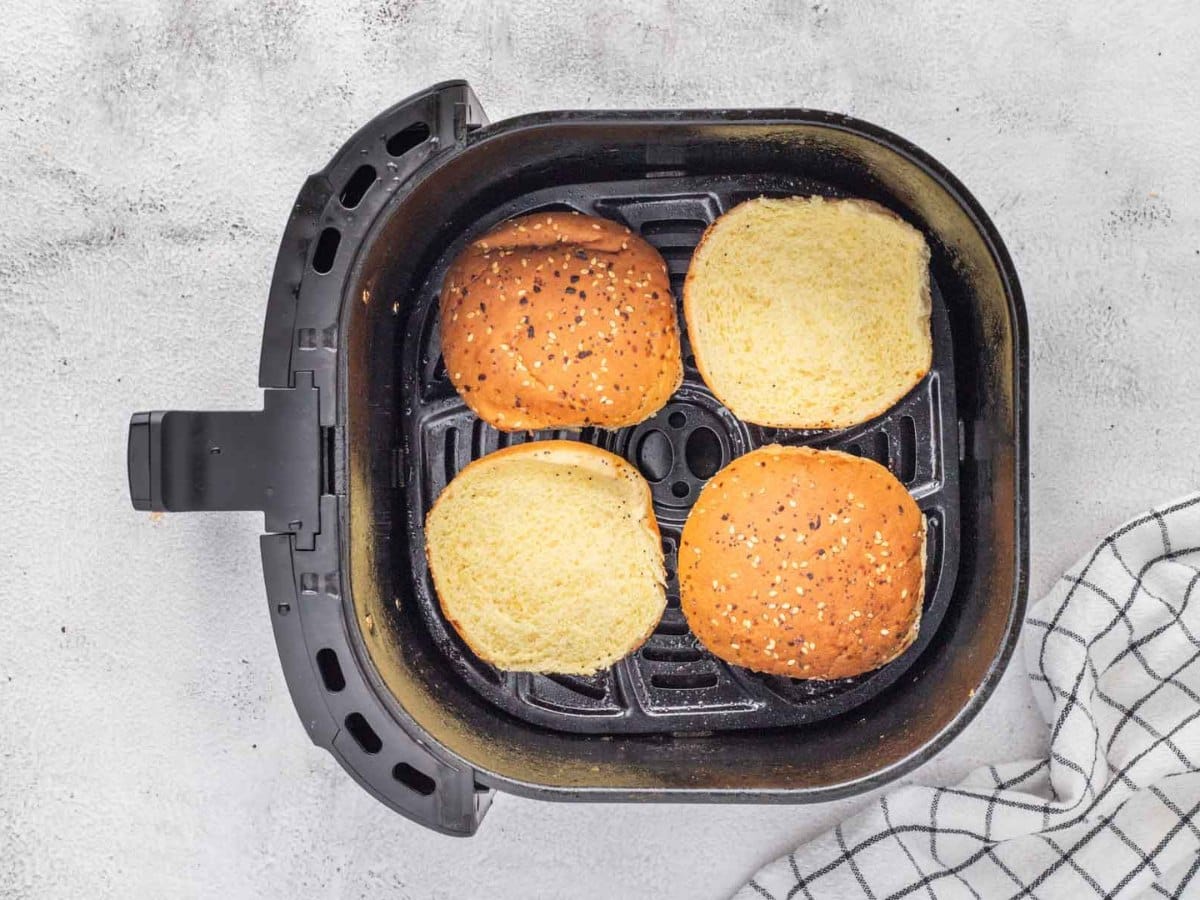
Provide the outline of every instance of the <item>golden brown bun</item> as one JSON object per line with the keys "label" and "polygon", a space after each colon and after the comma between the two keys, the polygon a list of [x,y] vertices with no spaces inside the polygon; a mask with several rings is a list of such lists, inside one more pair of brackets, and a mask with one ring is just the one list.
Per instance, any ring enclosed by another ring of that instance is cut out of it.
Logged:
{"label": "golden brown bun", "polygon": [[772,445],[744,454],[716,474],[701,492],[683,530],[679,556],[681,604],[692,631],[711,652],[730,663],[765,673],[815,679],[850,677],[879,667],[900,655],[917,636],[924,589],[925,519],[911,496],[887,469],[872,461],[837,452]]}
{"label": "golden brown bun", "polygon": [[632,465],[605,450],[573,441],[545,441],[514,446],[483,457],[464,468],[443,491],[425,520],[426,554],[443,614],[477,656],[505,670],[587,675],[608,666],[643,644],[658,623],[666,603],[662,544],[647,482]]}
{"label": "golden brown bun", "polygon": [[682,381],[680,342],[666,264],[651,245],[614,221],[555,211],[509,220],[470,244],[453,263],[445,278],[440,299],[442,349],[449,378],[465,401],[480,418],[502,431],[595,426],[614,428],[639,423],[659,411]]}
{"label": "golden brown bun", "polygon": [[684,286],[684,314],[698,370],[712,392],[742,420],[762,425],[793,428],[840,428],[870,419],[894,405],[925,376],[931,365],[929,250],[922,234],[891,211],[869,201],[795,197],[750,200],[725,213],[708,227],[692,258]]}

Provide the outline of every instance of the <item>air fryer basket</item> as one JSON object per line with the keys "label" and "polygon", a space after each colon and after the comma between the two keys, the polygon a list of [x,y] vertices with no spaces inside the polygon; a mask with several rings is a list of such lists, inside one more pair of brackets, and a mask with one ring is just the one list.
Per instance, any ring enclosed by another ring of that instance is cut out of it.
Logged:
{"label": "air fryer basket", "polygon": [[[140,413],[130,422],[129,469],[135,507],[147,509],[263,509],[269,533],[261,539],[270,612],[289,689],[313,740],[331,750],[352,776],[392,808],[443,832],[469,835],[479,824],[494,788],[549,799],[815,801],[866,790],[917,765],[946,743],[976,713],[1011,654],[1024,605],[1027,548],[1026,351],[1024,312],[1015,273],[997,234],[972,197],[936,161],[892,134],[847,117],[812,111],[543,113],[487,125],[471,89],[454,81],[409,98],[368,124],[303,188],[285,233],[271,289],[260,373],[266,408],[258,413]],[[688,508],[703,480],[732,457],[770,441],[842,448],[884,461],[906,482],[932,523],[926,610],[918,645],[878,673],[825,685],[750,675],[719,663],[694,643],[674,602],[645,648],[599,677],[576,679],[498,673],[471,655],[440,617],[424,563],[421,522],[438,489],[467,461],[506,443],[552,436],[589,440],[629,457],[650,477],[669,562]],[[661,249],[677,291],[701,228],[726,208],[750,196],[813,193],[876,199],[924,231],[933,251],[935,370],[900,405],[878,420],[836,433],[781,431],[744,425],[713,400],[690,365],[683,388],[658,416],[633,430],[503,436],[478,422],[458,400],[440,364],[435,295],[446,264],[461,245],[497,220],[526,211],[574,209],[624,221]]]}

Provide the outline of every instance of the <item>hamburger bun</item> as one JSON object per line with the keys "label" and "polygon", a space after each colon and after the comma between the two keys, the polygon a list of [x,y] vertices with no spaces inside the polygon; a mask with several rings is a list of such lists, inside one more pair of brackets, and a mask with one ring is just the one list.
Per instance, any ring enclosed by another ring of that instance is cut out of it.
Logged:
{"label": "hamburger bun", "polygon": [[899,656],[917,638],[924,591],[925,518],[900,482],[882,465],[844,453],[771,445],[741,456],[716,474],[703,488],[683,530],[679,554],[680,604],[694,634],[716,657],[759,672],[802,678],[831,679],[857,675],[878,668]]}
{"label": "hamburger bun", "polygon": [[573,441],[546,441],[515,446],[481,458],[460,471],[441,494],[425,519],[426,553],[443,615],[477,656],[503,670],[587,675],[606,667],[639,647],[653,631],[665,608],[665,576],[662,545],[647,483],[633,466],[607,451]]}
{"label": "hamburger bun", "polygon": [[693,256],[684,286],[684,313],[698,370],[713,394],[741,419],[761,425],[791,428],[838,428],[866,421],[890,408],[926,375],[931,364],[929,249],[920,232],[883,207],[866,201],[798,198],[752,200],[739,205],[710,224]]}
{"label": "hamburger bun", "polygon": [[440,297],[441,339],[446,369],[457,391],[480,418],[497,429],[508,431],[594,426],[616,428],[640,423],[660,409],[683,380],[677,319],[665,262],[651,245],[614,221],[572,213],[550,212],[525,216],[504,223],[473,242],[456,258],[446,275]]}

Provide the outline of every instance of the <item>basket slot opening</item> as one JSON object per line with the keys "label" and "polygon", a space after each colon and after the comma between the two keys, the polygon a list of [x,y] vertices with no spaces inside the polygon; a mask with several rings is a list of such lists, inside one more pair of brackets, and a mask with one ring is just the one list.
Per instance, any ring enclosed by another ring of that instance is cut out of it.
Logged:
{"label": "basket slot opening", "polygon": [[702,220],[680,219],[663,219],[644,222],[640,229],[643,236],[661,250],[668,248],[678,249],[690,253],[696,245],[707,226],[707,222]]}
{"label": "basket slot opening", "polygon": [[916,427],[913,417],[905,416],[899,419],[899,443],[900,441],[898,476],[903,483],[910,484],[915,480],[917,472],[917,446]]}
{"label": "basket slot opening", "polygon": [[458,472],[458,428],[451,427],[446,429],[444,437],[444,445],[443,460],[445,468],[445,477],[446,485],[450,483]]}
{"label": "basket slot opening", "polygon": [[436,782],[433,778],[410,765],[402,762],[393,767],[392,774],[394,779],[420,795],[427,796],[433,794],[437,786]]}
{"label": "basket slot opening", "polygon": [[313,255],[312,266],[315,271],[320,274],[325,274],[332,270],[340,242],[341,235],[338,229],[329,226],[321,232]]}
{"label": "basket slot opening", "polygon": [[429,125],[424,122],[418,121],[395,133],[386,141],[386,149],[388,154],[394,157],[401,156],[428,140],[431,133]]}
{"label": "basket slot opening", "polygon": [[607,694],[606,687],[602,684],[598,684],[584,679],[566,675],[551,674],[543,677],[569,690],[595,700],[603,700]]}
{"label": "basket slot opening", "polygon": [[345,679],[336,652],[330,648],[322,648],[316,655],[316,660],[321,677],[325,687],[330,693],[337,693],[343,690],[345,686]]}
{"label": "basket slot opening", "polygon": [[650,661],[680,663],[700,661],[703,657],[703,653],[693,647],[670,647],[647,645],[642,648],[641,653],[643,658]]}
{"label": "basket slot opening", "polygon": [[718,684],[718,676],[714,673],[657,673],[650,676],[651,686],[661,689],[682,690],[695,690],[713,688]]}
{"label": "basket slot opening", "polygon": [[344,721],[346,729],[365,753],[373,755],[379,753],[382,748],[382,740],[363,716],[356,712],[348,715]]}
{"label": "basket slot opening", "polygon": [[655,629],[655,633],[670,636],[680,636],[688,634],[688,627],[686,622],[664,619],[659,622]]}
{"label": "basket slot opening", "polygon": [[887,433],[881,430],[876,432],[872,437],[871,446],[869,453],[870,458],[878,462],[886,467],[890,465],[891,461],[891,453],[889,439]]}
{"label": "basket slot opening", "polygon": [[368,164],[364,164],[355,171],[345,185],[339,198],[341,205],[348,210],[356,208],[376,180],[377,173],[374,167]]}

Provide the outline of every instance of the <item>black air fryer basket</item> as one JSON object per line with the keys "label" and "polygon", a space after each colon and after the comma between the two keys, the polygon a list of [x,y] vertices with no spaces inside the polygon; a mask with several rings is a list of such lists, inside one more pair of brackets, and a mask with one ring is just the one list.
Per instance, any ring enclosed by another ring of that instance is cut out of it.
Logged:
{"label": "black air fryer basket", "polygon": [[[805,110],[757,110],[541,113],[489,125],[469,86],[451,81],[403,101],[368,124],[302,189],[284,235],[269,296],[260,371],[264,410],[136,413],[129,431],[129,486],[135,508],[149,510],[263,510],[267,532],[261,540],[269,609],[286,680],[308,733],[383,803],[424,825],[452,834],[474,833],[495,789],[547,799],[810,802],[861,792],[911,769],[945,745],[977,712],[1011,655],[1024,607],[1027,554],[1027,351],[1023,303],[1010,259],[988,218],[957,180],[926,154],[894,135],[849,117]],[[471,415],[448,381],[440,355],[436,297],[446,265],[471,238],[510,216],[537,211],[575,210],[621,221],[655,245],[667,260],[677,300],[692,250],[709,221],[745,198],[812,194],[868,198],[891,208],[924,232],[932,250],[934,366],[929,375],[887,415],[836,433],[781,430],[744,424],[716,401],[699,378],[685,340],[686,381],[652,420],[620,431],[498,433]],[[703,481],[736,456],[771,442],[832,447],[876,459],[906,483],[930,522],[926,598],[920,637],[903,656],[872,674],[824,684],[756,675],[718,661],[695,642],[679,609],[674,567],[680,529]],[[651,483],[670,578],[668,610],[646,646],[608,671],[588,678],[502,673],[474,657],[440,615],[424,556],[422,521],[438,492],[467,462],[512,443],[553,437],[581,440],[607,448],[638,465]]]}

